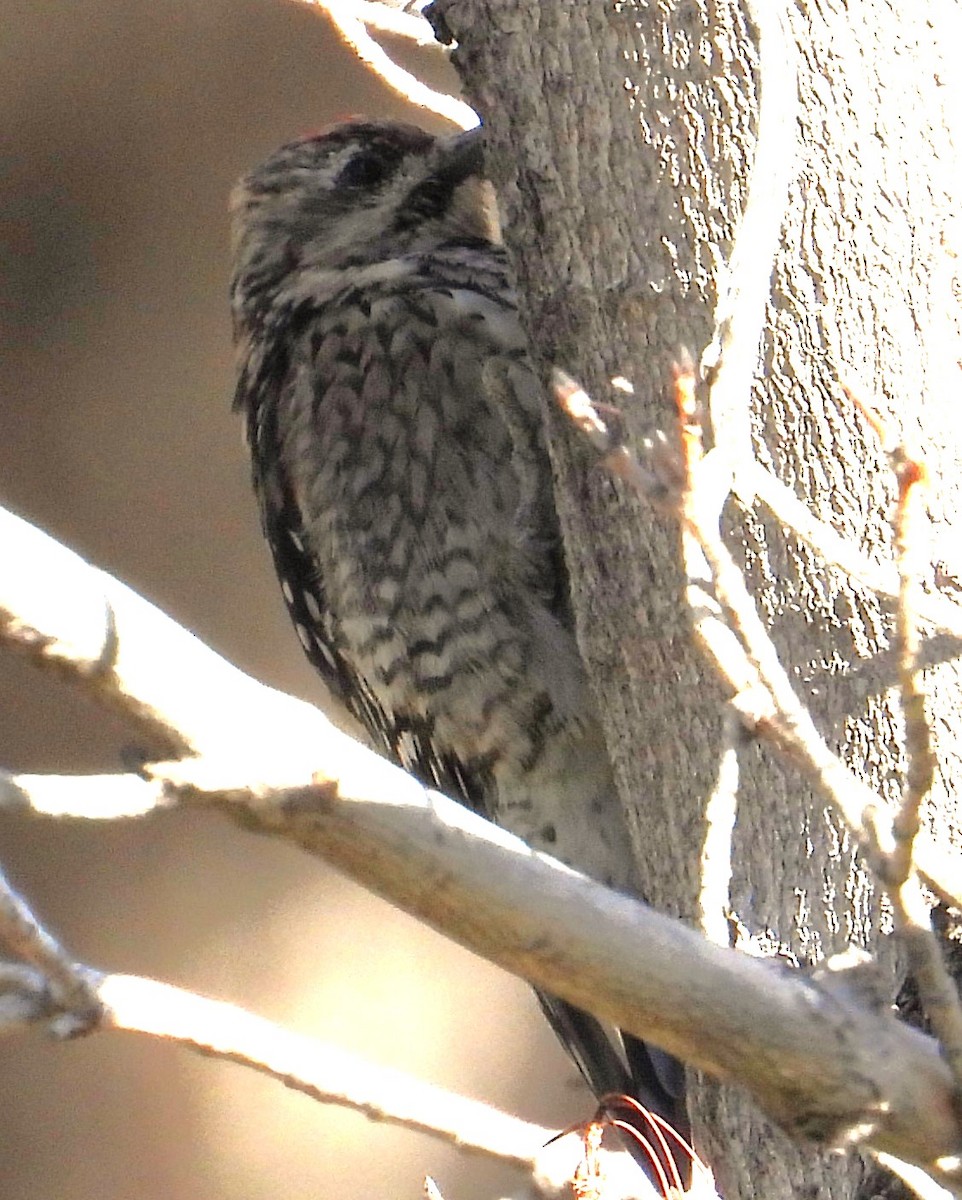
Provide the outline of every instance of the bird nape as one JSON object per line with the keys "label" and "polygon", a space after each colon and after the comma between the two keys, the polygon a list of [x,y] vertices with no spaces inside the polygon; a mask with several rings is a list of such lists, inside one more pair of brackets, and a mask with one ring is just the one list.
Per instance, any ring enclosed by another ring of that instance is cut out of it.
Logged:
{"label": "bird nape", "polygon": [[[395,761],[544,851],[607,885],[637,895],[642,892],[594,703],[575,641],[564,558],[542,423],[542,385],[531,360],[497,223],[495,197],[484,175],[480,131],[438,139],[411,125],[359,120],[283,146],[239,183],[232,198],[233,242],[232,306],[238,363],[236,407],[244,412],[263,527],[297,634],[319,674]],[[625,1091],[688,1136],[682,1072],[677,1062],[630,1037],[619,1045],[591,1016],[552,996],[539,996],[548,1019],[598,1097]]]}

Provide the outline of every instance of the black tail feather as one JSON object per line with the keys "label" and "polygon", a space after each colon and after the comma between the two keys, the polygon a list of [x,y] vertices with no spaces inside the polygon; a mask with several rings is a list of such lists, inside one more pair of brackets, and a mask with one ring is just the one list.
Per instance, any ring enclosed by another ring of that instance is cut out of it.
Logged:
{"label": "black tail feather", "polygon": [[[605,1101],[608,1117],[635,1129],[655,1151],[668,1178],[678,1176],[686,1189],[691,1181],[691,1163],[689,1155],[670,1138],[666,1139],[669,1162],[665,1161],[666,1150],[643,1115],[626,1106],[607,1103],[611,1098],[620,1094],[631,1097],[670,1125],[686,1142],[690,1142],[690,1125],[685,1102],[685,1078],[683,1065],[665,1052],[629,1034],[620,1035],[622,1047],[618,1047],[603,1025],[595,1017],[552,995],[537,990],[539,1002],[553,1030],[596,1096]],[[650,1150],[625,1131],[622,1138],[632,1155],[655,1184],[659,1186],[658,1171],[652,1164]]]}

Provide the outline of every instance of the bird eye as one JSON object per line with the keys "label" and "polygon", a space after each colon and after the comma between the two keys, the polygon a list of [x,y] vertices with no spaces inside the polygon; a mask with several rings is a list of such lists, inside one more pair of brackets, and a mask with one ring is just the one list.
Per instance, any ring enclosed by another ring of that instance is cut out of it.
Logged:
{"label": "bird eye", "polygon": [[344,166],[337,179],[337,185],[341,187],[356,188],[371,188],[382,182],[389,174],[394,164],[393,160],[371,152],[359,152]]}

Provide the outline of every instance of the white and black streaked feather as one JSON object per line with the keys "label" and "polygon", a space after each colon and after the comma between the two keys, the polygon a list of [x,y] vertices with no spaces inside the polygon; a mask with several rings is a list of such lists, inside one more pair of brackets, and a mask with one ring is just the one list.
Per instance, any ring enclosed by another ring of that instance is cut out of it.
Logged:
{"label": "white and black streaked feather", "polygon": [[[283,147],[241,183],[235,193],[232,298],[239,369],[236,406],[244,411],[264,529],[288,607],[306,653],[327,683],[395,761],[571,866],[624,891],[639,892],[626,827],[573,632],[549,463],[542,430],[541,392],[517,313],[489,186],[483,178],[478,133],[440,140],[410,126],[362,121]],[[539,997],[552,1025],[596,1093],[629,1091],[678,1127],[686,1124],[678,1072],[672,1061],[628,1037],[616,1045],[594,1018],[551,996]]]}

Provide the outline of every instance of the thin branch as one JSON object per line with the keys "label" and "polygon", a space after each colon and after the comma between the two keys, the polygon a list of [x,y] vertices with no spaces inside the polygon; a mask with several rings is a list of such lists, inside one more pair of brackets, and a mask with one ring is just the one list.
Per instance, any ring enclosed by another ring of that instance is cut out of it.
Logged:
{"label": "thin branch", "polygon": [[[372,1119],[428,1134],[444,1142],[530,1172],[555,1131],[530,1124],[480,1103],[425,1083],[403,1072],[377,1065],[333,1045],[285,1029],[235,1006],[144,977],[97,973],[85,967],[99,1016],[84,1032],[121,1031],[142,1034],[178,1044],[206,1056],[239,1063],[318,1101],[352,1109]],[[0,1009],[0,1037],[23,1031],[28,1024],[44,1023],[70,1012],[65,1000],[52,1001],[47,978],[41,970],[0,962],[0,990],[5,997],[20,996],[21,1019]]]}
{"label": "thin branch", "polygon": [[[255,830],[286,838],[325,858],[361,883],[494,962],[723,1078],[742,1080],[771,1115],[788,1129],[834,1144],[855,1139],[925,1165],[960,1148],[951,1075],[932,1040],[840,991],[710,943],[692,930],[569,870],[419,783],[334,727],[317,710],[255,684],[145,603],[40,535],[31,540],[21,521],[19,551],[8,553],[0,588],[35,569],[50,570],[66,555],[72,611],[91,613],[91,629],[70,625],[74,641],[65,644],[54,605],[44,607],[49,629],[34,617],[0,623],[0,636],[23,647],[23,630],[33,630],[30,649],[42,664],[54,663],[104,702],[126,702],[140,717],[146,712],[187,744],[205,747],[203,756],[157,765],[110,788],[109,809],[143,812],[150,791],[157,802],[215,806]],[[105,590],[114,613],[115,651],[110,671],[90,676],[83,653],[72,658],[64,650],[102,637]],[[49,780],[42,795],[62,813],[83,808],[68,798],[71,786],[86,797],[104,781]],[[171,710],[155,703],[149,673],[132,669],[149,660],[159,639],[167,655],[157,689]],[[12,777],[3,791],[13,804],[27,806],[37,777]],[[230,740],[205,712],[238,704]],[[173,678],[183,681],[184,720],[174,706]]]}
{"label": "thin branch", "polygon": [[[678,457],[673,457],[662,440],[644,446],[651,464],[643,464],[603,419],[604,407],[596,404],[572,377],[556,368],[551,375],[556,402],[598,453],[601,466],[663,512],[667,508],[666,499],[672,496],[674,504],[683,488],[683,475]],[[901,583],[896,566],[866,555],[828,524],[815,516],[781,480],[753,458],[739,463],[738,472],[744,489],[761,501],[785,527],[802,539],[826,562],[879,596],[898,604]],[[916,595],[916,611],[921,621],[950,636],[962,640],[962,606],[941,593]]]}
{"label": "thin branch", "polygon": [[[0,961],[0,1037],[19,1034],[41,1024],[61,1038],[114,1030],[138,1033],[179,1044],[205,1056],[234,1062],[270,1077],[319,1102],[350,1108],[374,1120],[421,1132],[466,1151],[490,1158],[532,1174],[537,1195],[553,1196],[564,1191],[582,1156],[577,1138],[554,1150],[546,1148],[559,1140],[553,1130],[530,1124],[485,1105],[423,1082],[403,1072],[380,1066],[335,1046],[287,1030],[238,1007],[143,977],[104,973],[75,962],[17,894],[0,877],[0,936],[25,962]],[[620,1200],[639,1195],[637,1172],[625,1153],[604,1154],[606,1172]]]}
{"label": "thin branch", "polygon": [[[881,562],[864,554],[840,535],[831,526],[815,517],[788,487],[757,461],[739,465],[739,473],[758,500],[762,501],[783,524],[802,539],[827,563],[838,568],[876,594],[898,604],[900,589],[899,573],[894,564]],[[915,602],[918,618],[933,627],[962,640],[962,606],[939,593],[932,595],[918,595]]]}
{"label": "thin branch", "polygon": [[599,456],[600,465],[641,495],[651,496],[658,483],[655,474],[641,465],[637,457],[602,419],[595,403],[578,382],[560,368],[554,368],[551,373],[551,382],[556,402],[575,427],[586,437]]}
{"label": "thin branch", "polygon": [[63,1013],[62,1005],[55,1000],[46,977],[35,968],[19,963],[6,962],[0,959],[0,1037],[23,1034],[40,1023],[49,1022]]}
{"label": "thin branch", "polygon": [[[363,884],[496,963],[719,1076],[744,1082],[767,1111],[788,1129],[835,1145],[855,1139],[927,1165],[959,1147],[950,1072],[930,1039],[885,1014],[869,1011],[836,980],[827,989],[801,975],[711,944],[694,931],[628,897],[618,895],[540,855],[457,804],[424,789],[398,769],[358,746],[358,763],[335,783],[318,771],[313,786],[273,791],[258,781],[250,794],[235,790],[235,764],[223,763],[224,792],[208,791],[218,772],[212,760],[192,760],[171,766],[167,783],[160,772],[149,786],[161,793],[224,809],[259,831],[277,833],[322,856]],[[366,755],[377,765],[370,773],[361,770]]]}
{"label": "thin branch", "polygon": [[720,752],[715,786],[705,805],[705,835],[702,849],[700,869],[701,885],[699,899],[700,922],[703,933],[718,945],[730,945],[729,914],[731,908],[732,842],[737,813],[737,797],[739,781],[738,743],[745,733],[742,718],[730,706],[725,713],[722,729],[723,740]]}
{"label": "thin branch", "polygon": [[[689,483],[682,493],[682,517],[686,535],[693,535],[709,563],[714,592],[752,667],[774,702],[776,714],[770,726],[795,749],[843,813],[861,808],[866,833],[861,844],[877,874],[890,890],[898,930],[925,1009],[941,1041],[958,1087],[962,1082],[962,1004],[935,937],[914,860],[921,827],[920,807],[932,784],[934,763],[919,666],[919,639],[916,612],[921,513],[924,467],[891,442],[879,420],[862,405],[882,439],[900,484],[896,521],[896,542],[899,583],[896,631],[900,689],[905,713],[908,772],[902,802],[894,818],[881,815],[879,804],[858,804],[854,779],[822,740],[802,703],[798,700],[751,599],[741,574],[722,542],[719,526],[723,504],[715,476],[701,456],[700,416],[690,387],[678,386],[680,432]],[[957,1157],[945,1178],[954,1196],[962,1195]],[[919,1188],[910,1170],[899,1170],[906,1183]],[[890,1159],[893,1169],[904,1166]]]}
{"label": "thin branch", "polygon": [[878,1162],[896,1175],[923,1200],[949,1200],[950,1197],[958,1195],[958,1190],[942,1186],[918,1167],[885,1153],[875,1155]]}
{"label": "thin branch", "polygon": [[791,182],[795,171],[797,111],[796,45],[786,26],[783,0],[753,0],[747,5],[758,34],[760,97],[757,138],[746,206],[740,220],[731,257],[727,286],[720,292],[715,312],[715,332],[700,361],[709,390],[709,408],[717,447],[723,451],[737,494],[743,491],[740,465],[753,459],[749,413],[751,389],[756,370],[772,275]]}
{"label": "thin branch", "polygon": [[[317,711],[253,680],[127,586],[99,570],[41,530],[0,507],[0,544],[3,548],[3,569],[0,573],[0,643],[79,686],[94,700],[119,713],[166,756],[237,747],[245,742],[244,731],[256,744],[267,744],[275,736],[294,745],[315,726]],[[260,729],[250,716],[254,710],[269,726]]]}
{"label": "thin branch", "polygon": [[[434,49],[446,56],[449,48],[440,44],[430,24],[419,11],[414,11],[413,6],[378,2],[378,0],[351,0],[351,8],[354,16],[369,29],[408,41],[418,47]],[[302,2],[317,7],[319,0],[300,0]],[[324,0],[320,0],[320,6],[327,8]]]}
{"label": "thin branch", "polygon": [[176,807],[176,802],[143,777],[132,775],[15,775],[0,769],[0,810],[21,811],[43,816],[95,820],[113,820],[143,817],[165,808]]}
{"label": "thin branch", "polygon": [[0,940],[5,944],[8,951],[39,971],[44,977],[51,1002],[71,1012],[74,1022],[69,1033],[79,1032],[82,1027],[96,1020],[99,1014],[99,1002],[94,979],[78,964],[74,962],[57,940],[38,921],[27,903],[11,885],[0,869]]}
{"label": "thin branch", "polygon": [[[882,873],[895,841],[891,820],[878,796],[830,750],[793,688],[746,586],[743,575],[722,541],[717,523],[731,483],[726,456],[710,452],[702,458],[700,420],[690,367],[681,367],[676,377],[682,432],[684,466],[691,483],[682,490],[683,555],[688,579],[688,597],[696,637],[734,693],[732,702],[744,716],[747,727],[767,737],[831,799],[873,860],[874,867]],[[926,883],[949,904],[962,904],[962,876],[955,852],[940,847],[928,833],[922,833],[915,846],[915,862]],[[628,465],[619,473],[645,498],[651,473]],[[606,434],[605,423],[594,406],[590,420],[601,427],[592,436],[596,448]],[[567,411],[565,397],[558,396],[559,405]],[[584,393],[581,406],[592,404]],[[634,456],[628,447],[621,447],[626,456]]]}
{"label": "thin branch", "polygon": [[[787,750],[809,778],[830,798],[857,837],[874,869],[884,878],[888,858],[895,846],[892,820],[880,798],[848,769],[828,745],[796,693],[756,609],[741,572],[722,541],[716,524],[718,510],[712,501],[695,505],[689,526],[710,564],[716,595],[727,619],[744,646],[748,660],[774,702],[776,714],[766,722],[766,732]],[[929,835],[919,836],[916,863],[927,883],[950,903],[958,904],[958,877],[946,872],[949,859]]]}
{"label": "thin branch", "polygon": [[530,1171],[536,1163],[540,1149],[555,1132],[520,1120],[485,1105],[430,1085],[403,1072],[377,1065],[338,1047],[289,1031],[231,1004],[211,999],[150,979],[126,975],[106,975],[99,986],[99,996],[106,1009],[101,1028],[139,1033],[181,1044],[207,1056],[241,1063],[323,1103],[351,1108],[375,1120],[422,1132],[458,1147]]}
{"label": "thin branch", "polygon": [[962,1095],[962,1003],[932,927],[928,906],[915,867],[915,848],[922,826],[922,806],[931,788],[936,769],[919,660],[920,650],[917,611],[925,522],[924,499],[929,477],[924,463],[897,441],[879,415],[849,390],[849,398],[857,404],[876,432],[896,478],[899,493],[894,518],[896,561],[900,582],[895,634],[895,647],[899,665],[899,687],[905,723],[907,770],[900,804],[893,821],[894,842],[883,877],[891,896],[896,929],[907,954],[909,968],[918,988],[920,1002],[941,1044]]}
{"label": "thin branch", "polygon": [[[894,824],[876,793],[853,774],[827,744],[794,689],[749,592],[742,573],[722,541],[719,525],[724,500],[727,472],[723,461],[722,472],[715,470],[716,451],[700,458],[701,442],[689,430],[699,424],[699,414],[692,406],[686,391],[678,389],[688,482],[682,496],[682,518],[685,531],[694,537],[708,562],[715,598],[723,610],[725,623],[737,636],[750,667],[774,705],[774,714],[764,720],[765,731],[792,754],[796,762],[833,802],[856,835],[875,871],[884,879],[895,843]],[[928,873],[942,855],[932,839],[918,839],[916,863],[929,884],[951,903],[958,903],[942,891],[949,878],[933,879]],[[958,891],[956,884],[948,884],[952,895]]]}
{"label": "thin branch", "polygon": [[[381,6],[369,3],[359,3],[355,0],[301,0],[323,10],[333,23],[341,39],[380,80],[413,106],[432,112],[446,119],[460,129],[470,129],[480,124],[477,115],[469,105],[453,96],[433,90],[394,61],[370,34],[369,27],[384,30],[385,21],[389,20]],[[413,18],[420,20],[425,29],[431,29],[423,18]],[[397,33],[398,29],[391,28],[390,33]]]}
{"label": "thin branch", "polygon": [[[706,501],[694,505],[690,527],[710,564],[717,599],[745,649],[746,656],[775,705],[776,715],[767,721],[764,729],[783,747],[835,805],[861,843],[874,869],[884,878],[889,858],[896,844],[892,818],[881,799],[834,754],[799,699],[764,626],[738,565],[723,544],[717,521],[720,511],[715,502],[715,489],[707,469]],[[915,845],[915,863],[926,883],[949,904],[959,905],[958,869],[950,865],[955,854],[945,852],[928,833],[920,833]]]}

